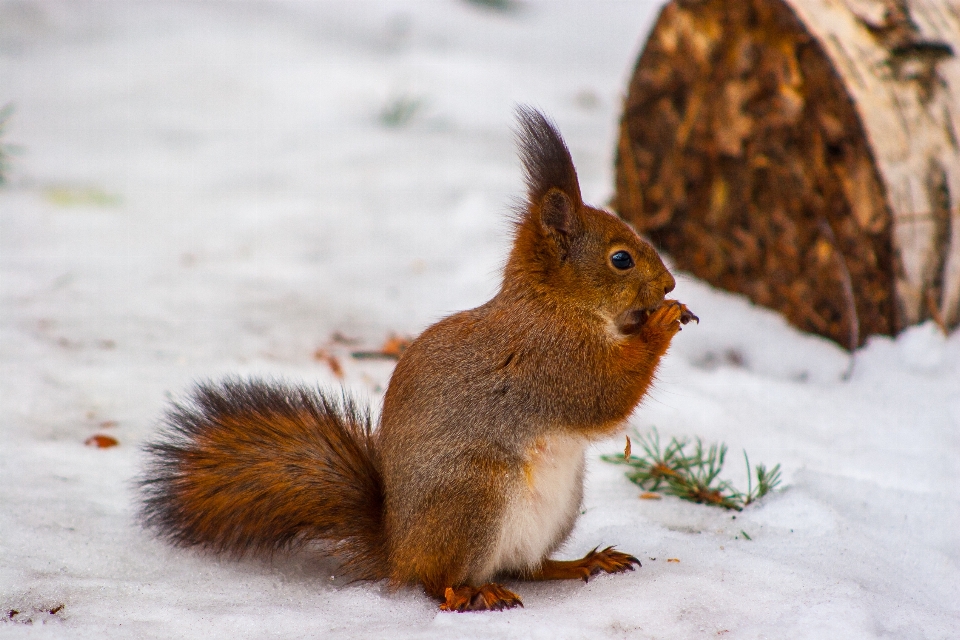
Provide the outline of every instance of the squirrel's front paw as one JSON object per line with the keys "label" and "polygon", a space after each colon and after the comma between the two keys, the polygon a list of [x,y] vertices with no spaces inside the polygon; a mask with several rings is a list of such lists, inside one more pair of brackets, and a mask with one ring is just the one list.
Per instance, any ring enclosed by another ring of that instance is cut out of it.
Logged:
{"label": "squirrel's front paw", "polygon": [[646,309],[632,309],[625,312],[616,320],[619,330],[626,335],[636,334],[646,329],[650,332],[658,334],[667,333],[671,336],[680,330],[680,325],[695,321],[699,324],[699,318],[689,310],[687,306],[675,300],[666,300],[657,308],[652,310]]}
{"label": "squirrel's front paw", "polygon": [[651,329],[660,329],[675,328],[679,330],[679,321],[683,313],[684,305],[676,300],[664,300],[661,306],[652,313],[644,326]]}
{"label": "squirrel's front paw", "polygon": [[699,318],[695,315],[683,304],[675,300],[665,300],[660,307],[652,312],[640,328],[640,332],[648,339],[659,337],[670,338],[681,330],[681,324],[686,324],[693,320],[699,323]]}

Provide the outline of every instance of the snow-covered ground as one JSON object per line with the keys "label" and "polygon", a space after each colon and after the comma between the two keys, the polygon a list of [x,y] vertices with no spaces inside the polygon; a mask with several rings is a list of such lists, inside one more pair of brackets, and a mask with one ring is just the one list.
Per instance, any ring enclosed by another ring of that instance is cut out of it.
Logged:
{"label": "snow-covered ground", "polygon": [[[505,213],[522,188],[510,130],[515,102],[537,104],[557,120],[573,152],[588,200],[602,205],[611,195],[615,130],[626,79],[657,9],[656,2],[522,2],[503,12],[460,1],[303,3],[1,2],[0,6],[0,104],[16,103],[5,141],[19,145],[9,185],[0,190],[0,609],[0,637],[101,638],[427,637],[432,638],[958,638],[960,627],[960,333],[946,339],[931,325],[917,326],[895,340],[874,338],[857,356],[851,379],[844,381],[849,358],[833,344],[793,331],[777,316],[681,274],[676,294],[703,319],[677,336],[654,390],[631,419],[637,428],[727,442],[732,452],[727,477],[742,484],[741,447],[756,461],[783,465],[783,488],[738,515],[669,498],[646,502],[618,468],[597,459],[622,447],[619,438],[591,451],[584,513],[562,554],[573,558],[600,544],[616,544],[644,561],[637,572],[582,583],[514,584],[526,608],[493,614],[446,614],[420,593],[331,580],[332,565],[308,553],[264,561],[231,562],[167,547],[137,526],[132,481],[142,461],[137,447],[154,433],[163,405],[198,379],[232,373],[273,375],[331,385],[340,383],[313,352],[324,346],[343,362],[346,387],[378,404],[390,364],[349,359],[349,346],[329,343],[336,331],[375,348],[392,332],[414,334],[445,314],[480,304],[494,292],[509,240]],[[104,450],[83,445],[95,432],[113,435],[121,445]]]}

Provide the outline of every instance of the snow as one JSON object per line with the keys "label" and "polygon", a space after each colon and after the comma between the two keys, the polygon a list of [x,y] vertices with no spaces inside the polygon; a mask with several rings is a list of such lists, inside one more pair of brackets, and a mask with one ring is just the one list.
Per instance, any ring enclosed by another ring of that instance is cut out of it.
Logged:
{"label": "snow", "polygon": [[[654,2],[523,2],[502,13],[462,1],[285,3],[48,2],[0,1],[0,103],[17,105],[4,141],[19,145],[8,187],[0,189],[0,377],[0,610],[20,612],[0,624],[3,638],[370,638],[960,638],[960,333],[946,338],[931,323],[912,328],[896,339],[873,338],[853,362],[835,345],[792,329],[776,315],[679,273],[676,295],[702,318],[677,336],[655,388],[630,421],[638,429],[726,442],[731,451],[726,477],[743,484],[742,448],[757,462],[782,463],[784,483],[776,493],[738,514],[668,498],[651,502],[598,454],[623,448],[619,438],[590,450],[584,512],[561,556],[577,557],[597,545],[613,544],[642,558],[641,570],[582,583],[513,583],[526,608],[491,614],[443,614],[420,592],[344,582],[327,559],[308,553],[240,563],[167,547],[136,525],[133,481],[142,463],[138,447],[155,432],[162,407],[197,380],[239,372],[340,385],[314,351],[322,346],[341,359],[347,389],[378,405],[391,368],[387,362],[351,360],[348,346],[329,342],[336,331],[374,349],[391,333],[414,334],[448,313],[482,303],[494,292],[509,240],[507,212],[523,189],[510,131],[515,103],[534,103],[555,118],[573,151],[587,201],[603,204],[612,194],[612,159],[620,104],[635,57],[658,7]],[[113,435],[121,445],[104,450],[83,446],[93,433]]]}

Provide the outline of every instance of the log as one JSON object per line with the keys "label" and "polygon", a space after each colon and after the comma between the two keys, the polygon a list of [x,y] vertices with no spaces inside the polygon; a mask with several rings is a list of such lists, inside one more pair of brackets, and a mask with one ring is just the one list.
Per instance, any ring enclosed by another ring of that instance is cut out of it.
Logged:
{"label": "log", "polygon": [[719,287],[747,295],[753,302],[779,310],[794,326],[826,336],[852,351],[873,334],[891,335],[931,317],[945,330],[960,325],[960,63],[960,0],[672,0],[662,9],[634,70],[624,107],[617,150],[615,211],[672,256],[677,266]]}

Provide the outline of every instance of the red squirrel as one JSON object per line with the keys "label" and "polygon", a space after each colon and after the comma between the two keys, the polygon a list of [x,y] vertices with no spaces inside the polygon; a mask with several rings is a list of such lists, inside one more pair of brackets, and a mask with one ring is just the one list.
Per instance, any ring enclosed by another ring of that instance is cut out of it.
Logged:
{"label": "red squirrel", "polygon": [[586,579],[600,572],[619,573],[641,565],[637,558],[609,547],[573,561],[549,559],[574,527],[583,496],[584,451],[590,442],[618,433],[649,387],[660,360],[683,323],[696,318],[682,303],[664,298],[676,284],[653,247],[613,214],[584,204],[570,153],[553,123],[535,109],[519,107],[517,135],[527,190],[526,203],[516,214],[514,240],[498,294],[482,306],[447,317],[426,329],[402,354],[390,379],[377,429],[368,413],[345,395],[257,380],[200,384],[187,404],[176,404],[167,412],[160,438],[146,446],[148,464],[141,481],[143,522],[177,545],[202,547],[230,555],[265,554],[307,542],[323,542],[346,574],[361,580],[388,580],[392,586],[419,585],[446,610],[498,610],[522,605],[520,597],[494,580],[505,578],[527,580]]}

